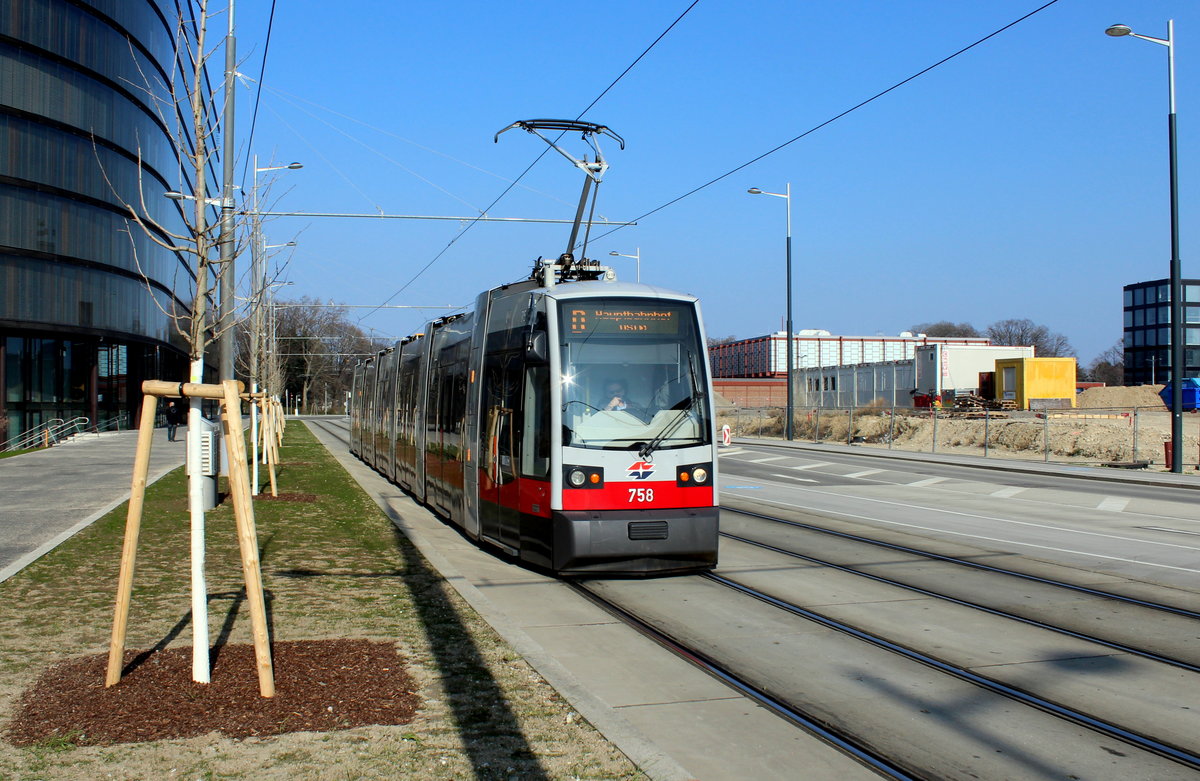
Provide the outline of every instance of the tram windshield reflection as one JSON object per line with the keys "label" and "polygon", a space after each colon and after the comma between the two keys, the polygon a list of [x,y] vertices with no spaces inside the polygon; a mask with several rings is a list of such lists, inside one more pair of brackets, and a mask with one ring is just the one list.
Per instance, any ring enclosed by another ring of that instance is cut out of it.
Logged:
{"label": "tram windshield reflection", "polygon": [[560,303],[562,410],[566,446],[608,449],[638,449],[653,441],[656,450],[703,445],[711,441],[710,411],[705,389],[703,350],[694,306],[690,302],[607,299],[574,299]]}

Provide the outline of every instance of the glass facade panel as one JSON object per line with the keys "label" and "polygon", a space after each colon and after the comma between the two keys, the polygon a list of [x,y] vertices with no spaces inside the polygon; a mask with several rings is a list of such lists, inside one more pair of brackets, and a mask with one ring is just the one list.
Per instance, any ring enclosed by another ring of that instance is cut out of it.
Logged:
{"label": "glass facade panel", "polygon": [[1157,296],[1156,301],[1160,303],[1169,302],[1170,300],[1170,286],[1165,284],[1157,286]]}
{"label": "glass facade panel", "polygon": [[[175,234],[187,235],[184,213],[190,204],[163,199],[163,191],[193,189],[176,147],[191,148],[188,128],[178,128],[167,81],[183,77],[175,43],[195,39],[190,0],[0,0],[0,314],[4,377],[0,411],[8,420],[8,438],[44,421],[86,415],[100,421],[118,419],[130,426],[140,407],[140,382],[147,378],[186,379],[186,344],[171,315],[186,317],[195,285],[190,261],[158,246],[127,219],[122,203],[145,204],[147,217]],[[209,166],[217,183],[215,158]]]}
{"label": "glass facade panel", "polygon": [[1184,300],[1187,302],[1195,302],[1200,303],[1200,285],[1189,284],[1184,286]]}
{"label": "glass facade panel", "polygon": [[[1138,309],[1132,311],[1132,326],[1139,327],[1145,325],[1146,321],[1145,316],[1147,311],[1143,309]],[[1129,312],[1127,310],[1126,314],[1128,319]]]}
{"label": "glass facade panel", "polygon": [[1133,291],[1129,289],[1125,289],[1123,292],[1123,303],[1125,307],[1130,307],[1133,303]]}
{"label": "glass facade panel", "polygon": [[0,43],[0,103],[30,114],[47,118],[75,129],[82,135],[91,134],[120,148],[135,152],[140,149],[143,160],[157,171],[174,171],[178,166],[172,148],[161,141],[166,137],[165,129],[144,112],[144,108],[113,92],[112,88],[62,64],[46,60],[28,51]]}
{"label": "glass facade panel", "polygon": [[1145,288],[1136,288],[1133,292],[1133,305],[1138,306],[1145,304]]}
{"label": "glass facade panel", "polygon": [[1130,310],[1124,310],[1124,327],[1128,328],[1134,324],[1134,313]]}
{"label": "glass facade panel", "polygon": [[[39,124],[26,118],[0,115],[0,176],[29,183],[34,183],[85,196],[123,210],[123,203],[139,204],[144,201],[150,218],[175,234],[186,234],[180,203],[162,197],[162,192],[178,188],[177,180],[168,181],[150,169],[140,169],[135,161],[106,147],[94,145],[90,139],[61,129]],[[147,195],[143,200],[140,190]]]}
{"label": "glass facade panel", "polygon": [[25,340],[8,336],[5,341],[5,399],[9,402],[21,401],[25,395],[25,380],[21,369],[24,352]]}

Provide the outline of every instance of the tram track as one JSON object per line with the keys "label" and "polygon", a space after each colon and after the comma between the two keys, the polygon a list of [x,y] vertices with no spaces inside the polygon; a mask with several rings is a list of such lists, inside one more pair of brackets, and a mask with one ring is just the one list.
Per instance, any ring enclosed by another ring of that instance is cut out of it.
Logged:
{"label": "tram track", "polygon": [[[1026,585],[1032,587],[1030,604],[1001,607],[979,598],[977,588],[965,593],[955,593],[953,587],[958,581],[950,578],[950,587],[932,587],[937,578],[929,573],[914,583],[912,578],[886,576],[870,571],[871,563],[856,563],[853,556],[842,555],[816,556],[798,539],[781,546],[750,535],[721,531],[722,538],[772,551],[787,557],[853,574],[920,595],[948,601],[991,614],[1173,666],[1194,673],[1200,673],[1200,652],[1194,642],[1200,634],[1200,612],[1181,607],[1122,594],[922,549],[804,522],[726,506],[723,511],[851,543],[909,556],[915,561],[925,560],[977,572],[991,584],[1002,584],[1005,579],[1013,580],[1012,591]],[[1038,615],[1038,605],[1055,600],[1054,590],[1083,595],[1080,609],[1063,624],[1045,620]],[[1126,625],[1096,619],[1101,614],[1118,614],[1122,611],[1137,611],[1142,622],[1154,620],[1160,632],[1154,640],[1159,649],[1144,648],[1146,638],[1128,630]],[[1165,614],[1155,620],[1149,617],[1156,613]],[[1171,633],[1164,637],[1163,628]]]}
{"label": "tram track", "polygon": [[567,581],[573,590],[670,652],[682,658],[758,704],[860,762],[883,777],[906,781],[913,781],[920,778],[860,742],[851,734],[822,722],[816,715],[808,713],[796,705],[785,702],[702,651],[684,645],[671,635],[613,601],[590,589],[581,581]]}

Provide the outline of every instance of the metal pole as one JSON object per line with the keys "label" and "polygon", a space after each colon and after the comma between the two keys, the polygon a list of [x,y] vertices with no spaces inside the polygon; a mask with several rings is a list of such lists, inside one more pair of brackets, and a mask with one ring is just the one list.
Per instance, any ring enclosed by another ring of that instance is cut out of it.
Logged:
{"label": "metal pole", "polygon": [[985,433],[984,442],[984,457],[987,458],[989,453],[989,433],[990,411],[986,409],[984,411]]}
{"label": "metal pole", "polygon": [[1044,451],[1044,462],[1048,462],[1049,451],[1050,447],[1049,438],[1049,430],[1050,412],[1049,408],[1043,409],[1044,422],[1043,429]]}
{"label": "metal pole", "polygon": [[1138,459],[1138,444],[1139,422],[1140,421],[1139,414],[1140,409],[1136,407],[1133,410],[1133,421],[1132,454],[1132,461],[1136,462]]}
{"label": "metal pole", "polygon": [[786,361],[787,381],[787,407],[786,440],[793,441],[794,398],[793,394],[792,379],[794,358],[793,351],[792,289],[792,234],[790,192],[790,182],[786,184],[785,195],[787,213],[786,224],[786,326],[787,330],[786,341],[787,357]]}
{"label": "metal pole", "polygon": [[236,141],[234,133],[236,56],[234,30],[234,0],[229,0],[228,15],[228,33],[225,45],[226,60],[225,75],[225,103],[222,129],[223,139],[223,183],[221,205],[220,251],[221,263],[220,281],[219,352],[219,380],[235,380],[234,365],[234,289],[236,285],[236,275],[234,271],[234,258],[235,254],[233,189]]}
{"label": "metal pole", "polygon": [[936,453],[938,420],[937,409],[931,401],[932,430],[932,435],[931,452]]}
{"label": "metal pole", "polygon": [[1168,20],[1166,40],[1134,33],[1128,25],[1113,25],[1106,30],[1106,34],[1115,37],[1129,36],[1166,46],[1168,54],[1169,111],[1168,115],[1171,255],[1170,268],[1170,337],[1168,377],[1172,385],[1171,400],[1171,437],[1173,452],[1179,454],[1172,461],[1171,472],[1182,472],[1183,425],[1182,410],[1182,381],[1186,375],[1184,341],[1181,270],[1179,252],[1175,81],[1173,20]]}
{"label": "metal pole", "polygon": [[1182,473],[1183,451],[1182,382],[1186,375],[1183,320],[1181,262],[1179,253],[1177,159],[1175,94],[1175,76],[1173,38],[1173,20],[1169,20],[1167,37],[1169,90],[1169,115],[1168,119],[1169,143],[1171,261],[1170,271],[1171,321],[1172,442],[1174,455],[1171,472]]}
{"label": "metal pole", "polygon": [[[262,385],[260,378],[261,360],[264,340],[262,311],[265,282],[263,252],[260,247],[262,243],[261,224],[259,214],[259,195],[257,186],[258,158],[255,154],[253,158],[252,192],[254,212],[251,216],[252,302],[252,343],[250,359],[251,393],[257,393]],[[251,495],[259,494],[259,425],[258,416],[259,404],[256,400],[251,402],[251,424],[252,455]]]}

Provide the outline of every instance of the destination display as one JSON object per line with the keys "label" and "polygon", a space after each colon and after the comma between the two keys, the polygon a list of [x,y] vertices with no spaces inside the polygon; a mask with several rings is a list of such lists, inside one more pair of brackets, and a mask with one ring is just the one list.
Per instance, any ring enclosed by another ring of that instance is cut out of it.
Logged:
{"label": "destination display", "polygon": [[639,304],[630,306],[580,305],[572,304],[563,307],[566,329],[570,335],[614,335],[619,334],[678,335],[680,328],[680,310],[675,307],[658,307]]}

